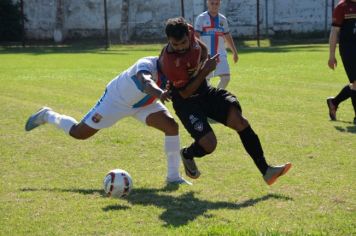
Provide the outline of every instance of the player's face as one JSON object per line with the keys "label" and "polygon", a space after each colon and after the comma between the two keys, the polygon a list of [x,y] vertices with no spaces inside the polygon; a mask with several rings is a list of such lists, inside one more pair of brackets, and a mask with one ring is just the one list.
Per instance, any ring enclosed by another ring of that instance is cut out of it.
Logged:
{"label": "player's face", "polygon": [[207,0],[207,6],[210,13],[217,14],[219,12],[220,4],[220,0]]}
{"label": "player's face", "polygon": [[178,40],[177,40],[171,37],[168,39],[172,49],[173,49],[173,51],[178,53],[182,53],[186,52],[189,48],[189,39],[187,35],[185,35],[182,39]]}

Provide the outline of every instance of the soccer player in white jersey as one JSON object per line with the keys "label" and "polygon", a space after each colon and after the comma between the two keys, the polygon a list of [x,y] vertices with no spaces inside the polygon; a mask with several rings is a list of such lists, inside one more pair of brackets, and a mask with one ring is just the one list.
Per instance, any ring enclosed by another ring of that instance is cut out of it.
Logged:
{"label": "soccer player in white jersey", "polygon": [[207,4],[208,10],[199,15],[196,19],[195,24],[195,31],[196,37],[200,38],[207,46],[208,52],[211,56],[218,54],[220,54],[218,63],[216,69],[206,77],[209,82],[212,77],[220,76],[220,80],[217,86],[219,88],[225,89],[230,81],[230,70],[229,65],[227,61],[227,53],[225,47],[225,40],[227,45],[231,50],[233,54],[233,60],[236,64],[238,60],[238,53],[231,35],[229,31],[228,23],[226,17],[219,12],[221,1],[219,0],[207,0]]}
{"label": "soccer player in white jersey", "polygon": [[83,140],[92,136],[100,130],[111,126],[121,119],[130,116],[165,133],[165,150],[167,158],[167,183],[174,183],[181,184],[183,183],[192,184],[182,178],[179,173],[180,157],[180,142],[178,130],[178,125],[162,102],[169,101],[170,97],[169,93],[166,89],[166,79],[160,71],[157,64],[158,57],[146,57],[140,59],[132,66],[120,74],[108,84],[104,93],[97,103],[84,117],[79,123],[72,117],[58,113],[46,106],[28,118],[25,128],[27,132],[43,124],[48,123],[53,125],[61,129],[67,134],[74,138]]}

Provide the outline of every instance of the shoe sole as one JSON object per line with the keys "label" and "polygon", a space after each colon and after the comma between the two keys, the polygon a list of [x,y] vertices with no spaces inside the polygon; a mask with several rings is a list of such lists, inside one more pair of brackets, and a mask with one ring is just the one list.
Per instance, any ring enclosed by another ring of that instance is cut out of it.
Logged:
{"label": "shoe sole", "polygon": [[192,175],[188,170],[188,169],[184,163],[184,161],[182,161],[183,163],[184,168],[185,172],[185,174],[189,177],[193,179],[195,179],[199,178],[199,177],[201,174],[199,170],[196,170],[196,175]]}
{"label": "shoe sole", "polygon": [[169,185],[191,185],[189,186],[194,185],[192,183],[186,180],[182,180],[184,181],[176,181],[168,182],[167,180],[166,184]]}
{"label": "shoe sole", "polygon": [[285,167],[281,173],[277,175],[272,176],[272,178],[267,181],[268,186],[269,185],[272,185],[279,177],[287,173],[292,166],[292,164],[291,163],[287,163],[285,166]]}
{"label": "shoe sole", "polygon": [[194,175],[193,175],[188,171],[187,170],[186,166],[184,164],[185,173],[187,176],[193,179],[198,179],[199,178],[201,174],[199,170],[196,170],[196,174]]}
{"label": "shoe sole", "polygon": [[201,175],[199,171],[196,171],[196,175],[191,175],[189,172],[185,171],[186,175],[191,178],[194,179],[198,179],[200,176]]}
{"label": "shoe sole", "polygon": [[[336,106],[332,104],[331,98],[328,98],[326,101],[327,105],[329,109],[329,116],[331,120],[335,121],[336,119],[336,115],[331,112],[333,109],[332,107],[334,106],[334,107]],[[335,114],[336,112],[336,107],[335,109]]]}

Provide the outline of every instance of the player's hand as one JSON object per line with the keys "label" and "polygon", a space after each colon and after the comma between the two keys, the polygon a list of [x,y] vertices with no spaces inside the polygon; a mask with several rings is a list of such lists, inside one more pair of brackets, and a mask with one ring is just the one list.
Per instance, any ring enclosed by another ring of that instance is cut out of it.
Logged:
{"label": "player's hand", "polygon": [[217,63],[220,54],[217,54],[212,57],[211,58],[209,54],[208,57],[205,61],[202,67],[202,71],[204,71],[207,75],[214,70],[215,70]]}
{"label": "player's hand", "polygon": [[160,96],[159,99],[160,99],[162,103],[169,102],[171,99],[170,91],[169,90],[165,90]]}
{"label": "player's hand", "polygon": [[328,61],[328,65],[330,69],[334,70],[337,66],[337,61],[335,57],[330,57]]}
{"label": "player's hand", "polygon": [[239,58],[237,53],[236,52],[233,56],[233,59],[234,63],[237,63]]}

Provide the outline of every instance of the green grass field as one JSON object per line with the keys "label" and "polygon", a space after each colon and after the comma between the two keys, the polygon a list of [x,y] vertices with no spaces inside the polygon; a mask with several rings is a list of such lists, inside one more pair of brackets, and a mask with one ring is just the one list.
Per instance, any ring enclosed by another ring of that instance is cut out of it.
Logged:
{"label": "green grass field", "polygon": [[[52,126],[46,125],[28,133],[24,132],[24,124],[29,115],[45,104],[59,112],[70,115],[79,120],[96,102],[111,79],[141,57],[160,53],[161,45],[150,45],[114,46],[108,51],[93,47],[54,47],[0,48],[0,134],[0,235],[233,235],[356,235],[356,127],[351,123],[354,116],[350,100],[343,103],[338,112],[338,122],[329,121],[325,98],[336,94],[348,82],[340,59],[337,71],[327,69],[328,46],[324,44],[277,46],[259,49],[246,47],[240,49],[240,61],[236,66],[231,63],[232,79],[228,89],[238,96],[246,116],[261,139],[267,159],[272,164],[280,164],[289,161],[293,163],[291,171],[271,187],[266,185],[252,161],[245,152],[236,133],[218,124],[212,124],[218,139],[218,147],[214,153],[196,161],[203,175],[197,180],[192,181],[194,185],[175,188],[165,188],[166,161],[163,150],[163,133],[144,126],[133,119],[124,119],[111,128],[103,130],[91,139],[84,141],[74,140]],[[133,176],[134,190],[127,199],[111,199],[103,196],[102,181],[106,173],[113,168],[123,168]],[[180,123],[181,145],[189,145],[192,140]],[[174,113],[169,103],[168,108]]]}

